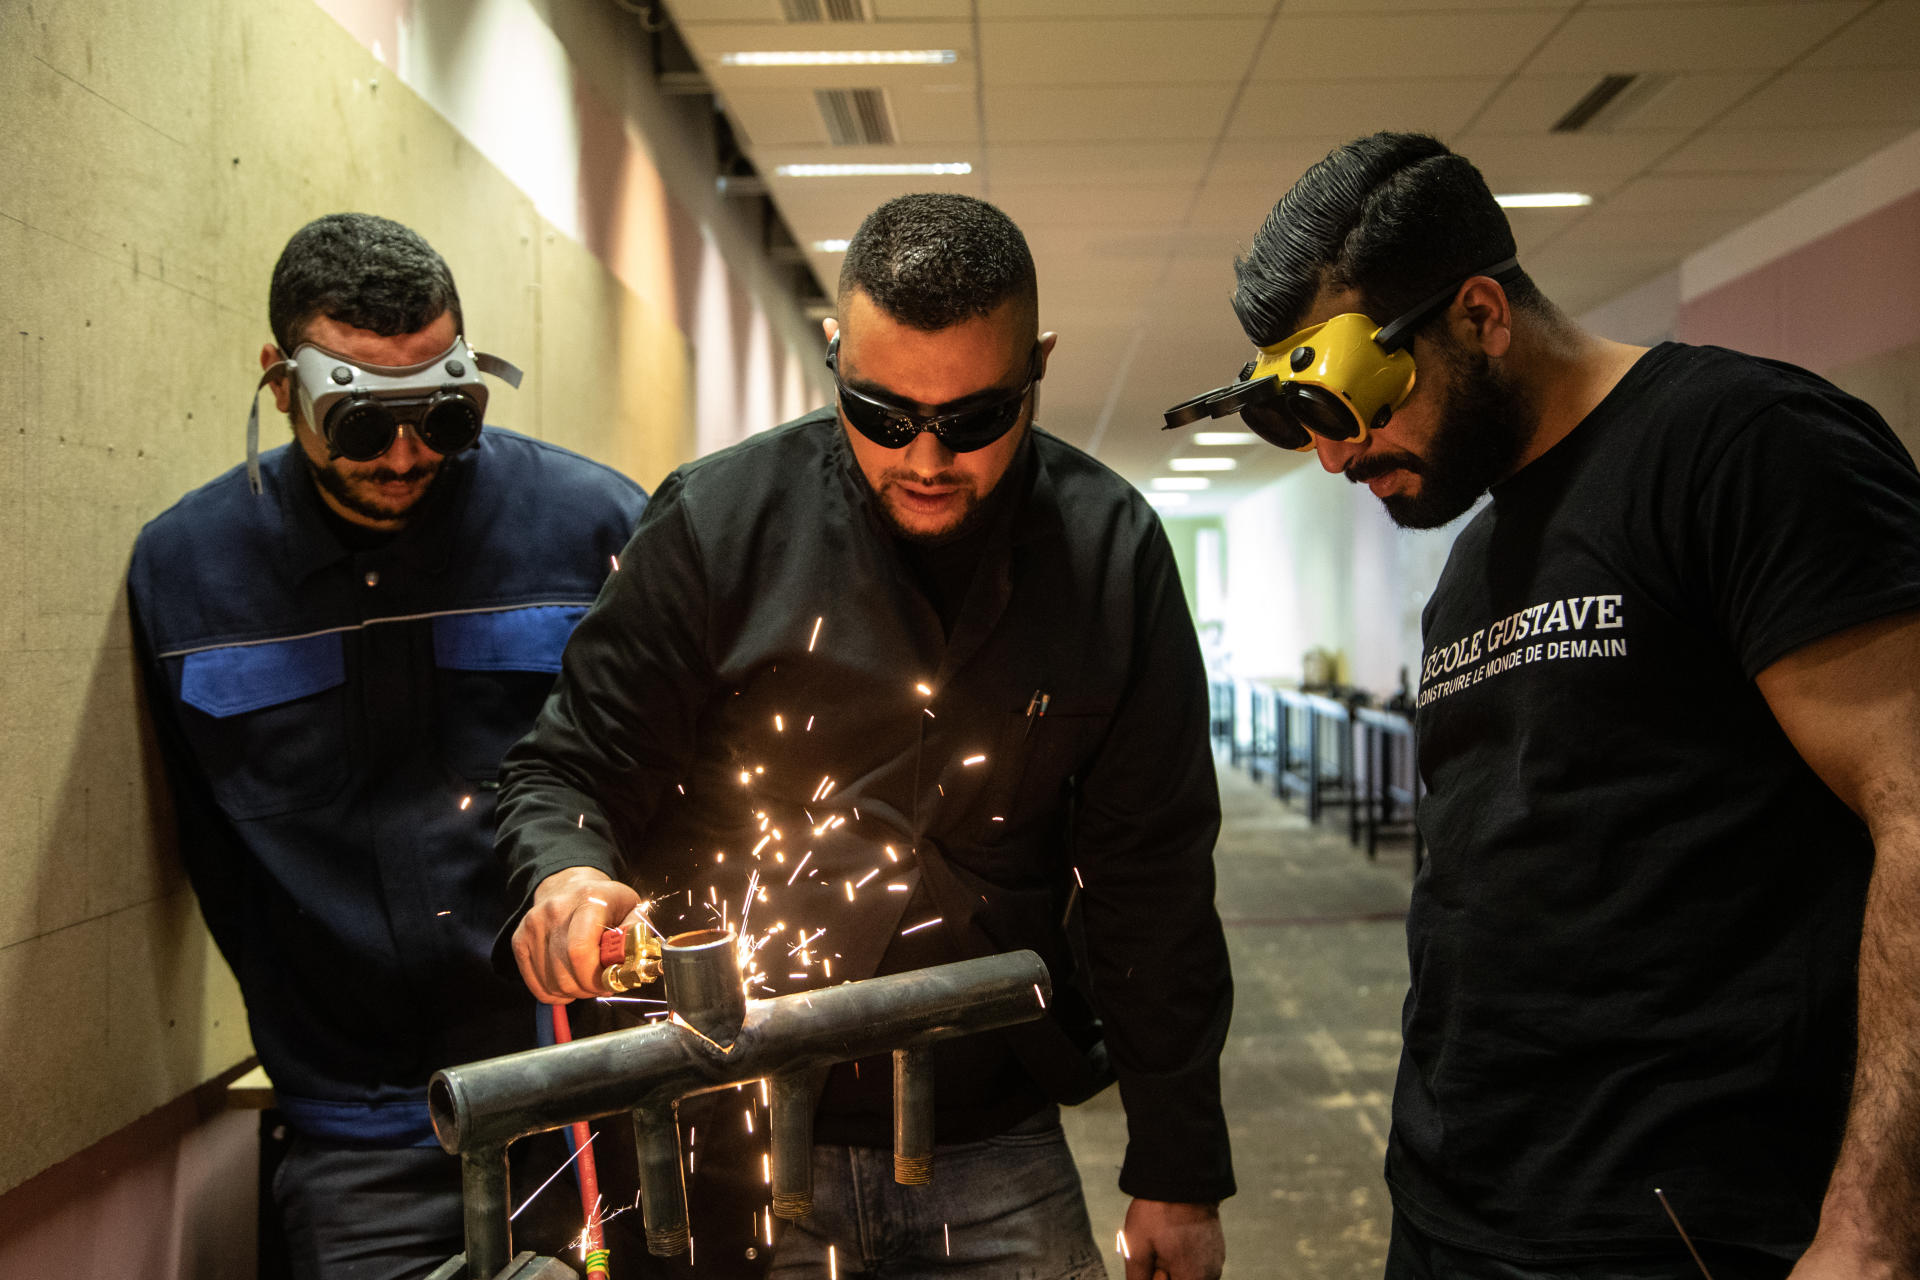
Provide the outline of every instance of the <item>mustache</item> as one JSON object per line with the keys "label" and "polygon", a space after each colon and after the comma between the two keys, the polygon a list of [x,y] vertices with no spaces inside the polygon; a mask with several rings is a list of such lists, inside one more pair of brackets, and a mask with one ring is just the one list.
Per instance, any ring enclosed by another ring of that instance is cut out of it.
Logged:
{"label": "mustache", "polygon": [[881,487],[905,483],[931,487],[971,488],[971,481],[964,473],[953,471],[942,471],[930,476],[924,476],[904,468],[893,468],[881,474]]}
{"label": "mustache", "polygon": [[358,478],[375,483],[409,482],[430,477],[437,473],[440,463],[420,464],[402,471],[387,467],[381,467],[364,474]]}
{"label": "mustache", "polygon": [[1344,474],[1350,483],[1363,484],[1394,471],[1404,471],[1414,474],[1424,474],[1426,469],[1421,460],[1410,454],[1402,452],[1369,455],[1358,459],[1345,469]]}

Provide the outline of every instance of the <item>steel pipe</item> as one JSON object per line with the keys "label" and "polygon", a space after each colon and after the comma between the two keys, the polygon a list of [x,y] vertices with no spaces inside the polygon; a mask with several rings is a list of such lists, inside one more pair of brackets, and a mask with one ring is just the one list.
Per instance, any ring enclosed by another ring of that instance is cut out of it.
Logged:
{"label": "steel pipe", "polygon": [[674,935],[663,944],[661,961],[668,1007],[701,1034],[721,1045],[730,1044],[741,1028],[747,1011],[734,934],[729,930],[702,930]]}
{"label": "steel pipe", "polygon": [[[473,1277],[492,1277],[512,1256],[506,1201],[505,1147],[521,1137],[632,1110],[642,1153],[642,1191],[650,1251],[685,1245],[685,1192],[672,1106],[679,1098],[764,1078],[777,1081],[823,1070],[830,1065],[1030,1021],[1042,1016],[1052,989],[1045,963],[1031,951],[1011,952],[771,999],[746,1001],[731,1036],[725,986],[740,990],[736,968],[724,984],[713,981],[718,954],[733,965],[731,942],[723,949],[707,937],[686,948],[687,980],[667,990],[693,1000],[705,1029],[675,1005],[678,1018],[442,1070],[429,1083],[429,1107],[435,1130],[445,1150],[463,1156],[467,1252]],[[785,1108],[806,1120],[806,1162],[789,1139],[786,1165],[793,1193],[801,1191],[797,1169],[805,1168],[810,1204],[811,1106]],[[649,1150],[661,1153],[647,1202]],[[675,939],[663,951],[663,968],[673,973],[668,957]]]}
{"label": "steel pipe", "polygon": [[814,1113],[824,1076],[819,1070],[785,1071],[771,1078],[769,1109],[772,1213],[781,1218],[794,1221],[807,1216],[812,1209],[812,1158]]}
{"label": "steel pipe", "polygon": [[935,1126],[932,1052],[923,1045],[894,1050],[893,1055],[893,1107],[894,1175],[897,1184],[905,1186],[925,1185],[931,1182]]}
{"label": "steel pipe", "polygon": [[649,1254],[666,1257],[687,1251],[689,1235],[685,1185],[676,1112],[672,1101],[651,1101],[633,1110],[643,1217]]}
{"label": "steel pipe", "polygon": [[663,1021],[441,1070],[429,1082],[429,1104],[435,1131],[446,1150],[458,1154],[469,1148],[499,1147],[532,1134],[633,1109],[651,1100],[672,1100],[805,1067],[821,1067],[887,1052],[903,1045],[974,1034],[1039,1018],[1052,988],[1045,963],[1026,950],[901,973],[748,1004],[743,1026],[729,1047]]}

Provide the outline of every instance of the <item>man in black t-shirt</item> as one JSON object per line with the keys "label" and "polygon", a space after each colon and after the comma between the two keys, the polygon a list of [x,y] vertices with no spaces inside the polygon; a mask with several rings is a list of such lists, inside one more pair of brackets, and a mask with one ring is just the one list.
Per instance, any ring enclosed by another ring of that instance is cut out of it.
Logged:
{"label": "man in black t-shirt", "polygon": [[1412,980],[1386,1172],[1396,1209],[1389,1276],[1683,1276],[1696,1268],[1655,1191],[1660,1188],[1714,1276],[1914,1276],[1920,1267],[1920,785],[1920,477],[1903,447],[1873,410],[1804,370],[1711,347],[1626,347],[1580,331],[1519,270],[1508,224],[1474,166],[1427,136],[1380,134],[1348,144],[1308,171],[1274,209],[1239,267],[1236,310],[1262,357],[1229,402],[1181,406],[1169,422],[1237,408],[1257,431],[1370,488],[1400,525],[1435,528],[1490,498],[1459,536],[1426,613],[1416,717],[1429,860],[1417,877],[1408,927]]}

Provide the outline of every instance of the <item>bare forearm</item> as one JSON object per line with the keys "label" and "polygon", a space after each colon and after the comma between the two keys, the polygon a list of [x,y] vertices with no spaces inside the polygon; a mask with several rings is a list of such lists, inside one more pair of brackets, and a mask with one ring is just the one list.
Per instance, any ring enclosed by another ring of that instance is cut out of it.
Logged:
{"label": "bare forearm", "polygon": [[1858,1063],[1845,1137],[1825,1201],[1816,1252],[1839,1245],[1869,1274],[1920,1278],[1920,1039],[1914,1032],[1920,1025],[1920,822],[1876,832],[1876,868],[1869,893],[1860,958]]}

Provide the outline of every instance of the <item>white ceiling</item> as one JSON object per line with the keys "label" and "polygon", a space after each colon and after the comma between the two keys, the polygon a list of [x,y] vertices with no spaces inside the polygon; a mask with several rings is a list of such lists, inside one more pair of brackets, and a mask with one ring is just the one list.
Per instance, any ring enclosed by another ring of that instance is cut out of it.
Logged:
{"label": "white ceiling", "polygon": [[[1158,428],[1164,407],[1231,378],[1249,351],[1229,308],[1233,260],[1274,202],[1307,166],[1350,137],[1384,127],[1432,131],[1478,164],[1496,191],[1581,190],[1596,197],[1589,209],[1513,211],[1524,262],[1551,297],[1576,314],[1673,267],[1693,250],[1920,126],[1920,0],[1797,0],[1748,3],[1610,0],[867,0],[870,22],[786,23],[780,0],[667,0],[670,10],[800,242],[849,236],[870,208],[905,190],[959,190],[1000,204],[1028,234],[1039,271],[1043,326],[1061,334],[1043,395],[1043,422],[1145,488],[1173,457],[1209,452]],[[884,148],[831,147],[811,91],[820,88],[885,88],[900,143]],[[720,65],[720,54],[748,49],[955,49],[952,66],[876,68],[739,68]],[[1644,73],[1667,78],[1651,96],[1578,134],[1554,135],[1550,127],[1606,73]],[[798,179],[773,176],[782,162],[870,160],[971,162],[970,176],[928,179]],[[1242,462],[1181,512],[1211,512],[1301,461],[1262,445],[1228,450]],[[840,258],[814,252],[811,264],[830,296]]]}

